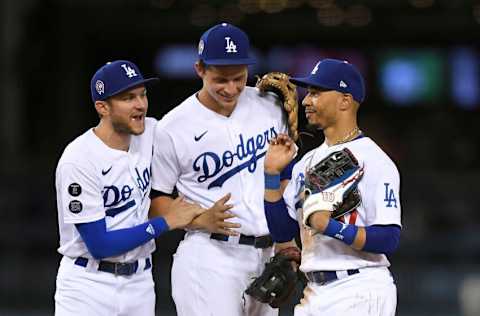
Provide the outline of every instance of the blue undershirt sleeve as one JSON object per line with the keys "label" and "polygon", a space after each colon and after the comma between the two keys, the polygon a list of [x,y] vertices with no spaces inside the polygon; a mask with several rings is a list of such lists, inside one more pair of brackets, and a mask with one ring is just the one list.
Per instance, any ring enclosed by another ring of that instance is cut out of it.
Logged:
{"label": "blue undershirt sleeve", "polygon": [[287,207],[283,198],[282,197],[279,201],[273,202],[264,201],[264,206],[267,223],[270,233],[274,242],[278,242],[278,243],[290,241],[294,238],[299,234],[299,226],[297,221],[290,217]]}
{"label": "blue undershirt sleeve", "polygon": [[157,217],[147,222],[130,228],[107,231],[105,218],[94,222],[75,224],[75,225],[87,247],[92,256],[97,260],[122,254],[134,249],[144,244],[150,240],[157,237],[164,232],[170,230],[163,217]]}
{"label": "blue undershirt sleeve", "polygon": [[401,230],[399,226],[395,225],[374,225],[365,227],[366,235],[366,240],[365,245],[363,249],[365,251],[376,253],[384,253],[388,255],[393,253],[398,247],[400,238],[400,234]]}

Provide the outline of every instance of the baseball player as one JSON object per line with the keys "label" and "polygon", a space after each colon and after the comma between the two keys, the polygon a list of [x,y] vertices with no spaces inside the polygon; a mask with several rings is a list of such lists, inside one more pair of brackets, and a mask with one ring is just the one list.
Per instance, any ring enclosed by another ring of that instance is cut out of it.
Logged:
{"label": "baseball player", "polygon": [[278,99],[272,93],[262,97],[257,88],[247,87],[248,65],[256,62],[249,54],[249,40],[244,32],[231,24],[223,23],[208,29],[201,38],[198,47],[198,60],[195,65],[196,72],[203,82],[201,90],[192,95],[166,115],[156,126],[152,167],[152,195],[153,215],[161,215],[172,201],[171,195],[175,186],[186,199],[198,203],[207,210],[192,222],[174,257],[172,272],[172,294],[179,316],[208,316],[278,315],[278,310],[242,295],[252,278],[261,274],[265,261],[272,256],[272,240],[269,234],[263,207],[263,164],[269,141],[287,130],[286,122]]}
{"label": "baseball player", "polygon": [[148,212],[150,204],[152,144],[156,120],[146,117],[148,105],[145,84],[155,79],[144,79],[137,66],[130,61],[118,60],[105,65],[96,72],[91,81],[91,95],[100,119],[99,125],[85,132],[67,146],[61,157],[56,170],[56,185],[60,242],[59,252],[63,255],[57,275],[55,299],[55,315],[154,315],[155,299],[154,286],[151,271],[151,253],[155,248],[154,238],[171,229],[183,227],[203,211],[200,207],[178,199],[173,202],[163,216],[148,221]]}
{"label": "baseball player", "polygon": [[[309,90],[303,102],[308,123],[324,130],[325,141],[321,146],[309,152],[294,166],[291,179],[282,196],[279,172],[290,162],[295,153],[293,142],[284,134],[272,141],[265,159],[265,210],[268,222],[283,223],[269,226],[274,240],[286,241],[293,239],[294,226],[299,222],[302,244],[302,257],[300,269],[306,274],[308,285],[304,292],[304,297],[295,309],[295,316],[332,315],[394,315],[396,307],[396,286],[388,268],[390,264],[387,255],[395,251],[398,245],[401,227],[401,209],[399,197],[399,174],[395,165],[376,143],[360,131],[357,124],[357,111],[365,96],[364,81],[359,71],[349,62],[332,59],[325,59],[316,64],[310,75],[304,78],[291,78],[292,82]],[[322,159],[347,147],[358,161],[359,166],[354,173],[331,188],[308,196],[305,200],[305,176]],[[343,199],[343,193],[357,185],[361,196],[361,205],[339,220],[331,219],[331,213],[335,203]]]}

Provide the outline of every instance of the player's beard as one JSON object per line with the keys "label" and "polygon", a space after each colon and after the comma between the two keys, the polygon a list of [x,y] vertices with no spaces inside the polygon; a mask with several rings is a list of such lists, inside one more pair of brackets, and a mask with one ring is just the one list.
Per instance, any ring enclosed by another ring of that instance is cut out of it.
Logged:
{"label": "player's beard", "polygon": [[123,119],[112,117],[112,126],[115,132],[119,134],[136,135],[140,135],[144,132],[145,128],[145,118],[146,117],[142,116],[141,123],[139,122],[135,123],[134,121],[132,124],[132,121],[130,117],[128,117],[128,122]]}
{"label": "player's beard", "polygon": [[317,110],[311,114],[311,120],[307,119],[307,126],[306,124],[307,129],[311,131],[318,130],[323,130],[335,125],[337,120],[336,117],[324,111],[319,111]]}
{"label": "player's beard", "polygon": [[[322,130],[325,128],[324,124],[320,123],[317,118],[317,120],[309,120],[307,119],[306,129],[313,132],[315,131]],[[313,115],[317,115],[318,117],[318,112],[314,112]]]}

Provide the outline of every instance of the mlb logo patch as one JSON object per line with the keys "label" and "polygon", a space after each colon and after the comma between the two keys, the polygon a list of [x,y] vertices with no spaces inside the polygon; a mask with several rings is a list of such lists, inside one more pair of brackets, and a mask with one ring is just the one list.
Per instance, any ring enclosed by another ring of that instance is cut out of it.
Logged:
{"label": "mlb logo patch", "polygon": [[202,55],[204,48],[204,41],[202,40],[201,39],[198,45],[198,54],[201,55]]}
{"label": "mlb logo patch", "polygon": [[95,88],[98,94],[100,95],[104,94],[105,90],[105,86],[103,82],[104,81],[98,80],[97,80],[95,84]]}

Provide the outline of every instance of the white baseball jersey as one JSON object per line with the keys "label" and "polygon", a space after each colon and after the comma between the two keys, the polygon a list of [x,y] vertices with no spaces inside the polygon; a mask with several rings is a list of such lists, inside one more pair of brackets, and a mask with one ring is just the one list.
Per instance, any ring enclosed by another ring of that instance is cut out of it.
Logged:
{"label": "white baseball jersey", "polygon": [[203,208],[209,208],[229,191],[233,195],[228,203],[234,205],[232,210],[238,217],[232,220],[241,224],[240,232],[246,235],[261,236],[269,233],[264,213],[263,197],[264,187],[264,160],[269,140],[287,131],[284,115],[279,100],[271,94],[260,96],[257,88],[245,87],[232,114],[228,117],[219,114],[202,105],[194,94],[170,112],[156,126],[155,137],[152,182],[152,189],[167,193],[171,193],[175,185],[180,193],[184,195],[188,200],[198,202]]}
{"label": "white baseball jersey", "polygon": [[[329,147],[324,143],[317,148],[309,152],[294,166],[291,179],[284,193],[284,197],[290,216],[300,222],[302,214],[301,199],[304,188],[305,171],[313,167],[324,158],[333,152],[338,151],[346,147],[351,151],[360,164],[364,163],[364,176],[357,186],[363,202],[354,212],[344,216],[345,222],[359,226],[382,225],[394,224],[401,226],[401,209],[399,197],[399,188],[400,182],[398,170],[392,161],[373,140],[367,137],[362,137],[350,142]],[[321,271],[344,270],[378,266],[389,267],[390,263],[384,254],[378,254],[355,250],[341,241],[321,234],[314,234],[301,223],[302,261],[300,269],[304,272]]]}
{"label": "white baseball jersey", "polygon": [[[74,224],[92,222],[105,218],[107,230],[114,230],[132,227],[143,223],[148,220],[148,214],[150,203],[149,194],[151,186],[151,165],[154,128],[157,121],[152,118],[145,118],[145,132],[138,136],[131,136],[131,142],[128,152],[110,148],[94,134],[92,128],[77,138],[67,146],[59,161],[56,172],[56,184],[59,230],[60,234],[60,246],[58,250],[61,254],[73,258],[79,257],[92,258],[87,248]],[[155,250],[155,242],[153,240],[122,255],[107,259],[113,262],[127,262],[147,257]]]}

